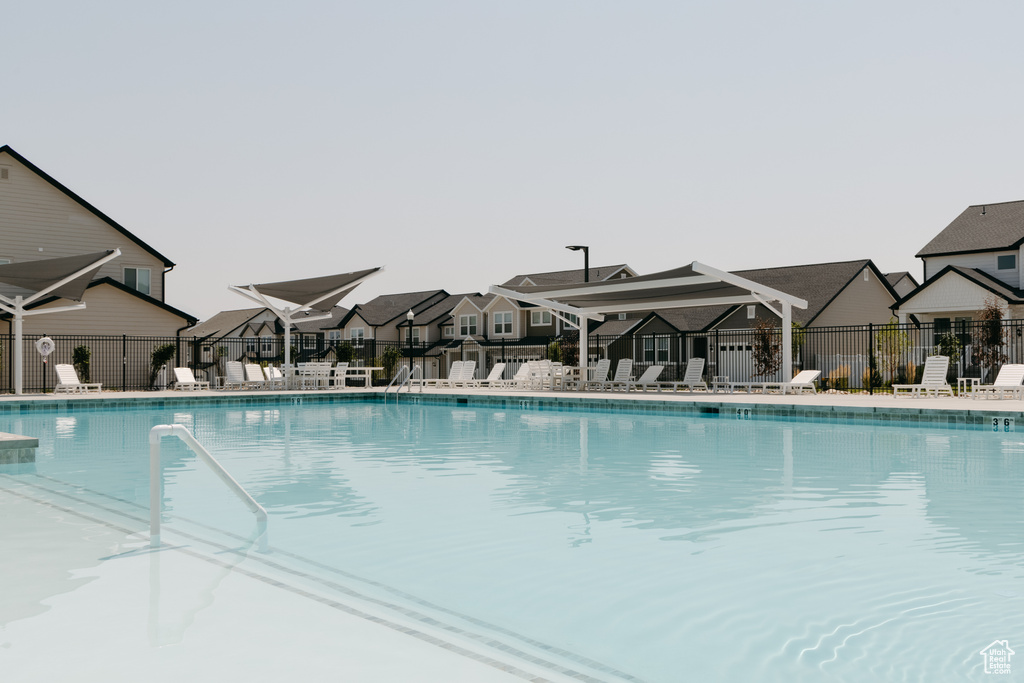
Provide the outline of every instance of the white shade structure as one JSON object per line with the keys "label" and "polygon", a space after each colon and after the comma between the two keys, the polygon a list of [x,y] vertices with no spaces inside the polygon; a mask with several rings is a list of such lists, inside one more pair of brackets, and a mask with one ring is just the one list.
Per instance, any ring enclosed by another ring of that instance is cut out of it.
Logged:
{"label": "white shade structure", "polygon": [[[611,281],[543,286],[491,286],[488,292],[507,298],[549,308],[573,325],[564,315],[571,314],[578,317],[581,343],[581,365],[585,364],[588,320],[602,321],[606,314],[657,309],[750,304],[762,304],[782,318],[783,352],[783,367],[792,370],[791,328],[793,307],[807,309],[807,301],[733,274],[694,261],[689,265],[663,272]],[[779,310],[772,306],[773,301],[779,303]]]}
{"label": "white shade structure", "polygon": [[[82,255],[0,265],[0,282],[12,286],[26,293],[9,296],[0,295],[0,310],[12,314],[15,340],[14,357],[14,387],[16,396],[23,394],[23,357],[22,340],[23,318],[27,316],[84,309],[86,305],[82,300],[86,289],[96,273],[103,265],[121,254],[119,248],[108,251]],[[46,297],[64,298],[80,302],[67,306],[26,310],[28,306],[38,303]]]}
{"label": "white shade structure", "polygon": [[[381,267],[334,275],[297,280],[242,286],[230,286],[229,289],[271,310],[281,320],[284,327],[285,343],[285,366],[291,366],[290,329],[292,324],[298,321],[295,316],[302,314],[301,321],[312,321],[330,318],[330,312],[338,303],[344,297],[360,284],[381,271]],[[293,308],[277,306],[268,299],[279,299],[297,305]],[[319,315],[307,315],[307,311],[314,311]]]}

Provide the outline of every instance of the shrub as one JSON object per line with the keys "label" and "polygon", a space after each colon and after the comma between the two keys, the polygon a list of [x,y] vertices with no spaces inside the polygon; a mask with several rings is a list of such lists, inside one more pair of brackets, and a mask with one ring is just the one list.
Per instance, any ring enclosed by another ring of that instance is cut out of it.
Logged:
{"label": "shrub", "polygon": [[176,348],[174,344],[167,344],[156,347],[151,354],[151,363],[149,383],[150,387],[154,386],[161,368],[169,362],[174,356],[176,352]]}
{"label": "shrub", "polygon": [[91,350],[88,346],[82,345],[78,345],[72,351],[72,363],[81,381],[87,383],[91,381],[90,368]]}
{"label": "shrub", "polygon": [[781,344],[778,339],[781,335],[771,321],[759,318],[755,321],[754,330],[753,359],[754,363],[754,375],[758,377],[768,377],[774,375],[781,368]]}

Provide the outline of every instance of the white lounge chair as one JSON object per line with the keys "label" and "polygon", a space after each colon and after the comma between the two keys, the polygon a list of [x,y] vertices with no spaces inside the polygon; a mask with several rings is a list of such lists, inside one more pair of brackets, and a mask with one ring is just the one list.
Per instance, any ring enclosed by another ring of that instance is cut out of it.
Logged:
{"label": "white lounge chair", "polygon": [[267,365],[263,367],[263,372],[265,379],[267,389],[285,389],[285,379],[283,374],[280,369],[274,366]]}
{"label": "white lounge chair", "polygon": [[248,388],[260,389],[267,388],[267,383],[262,369],[259,364],[251,363],[244,365],[245,377]]}
{"label": "white lounge chair", "polygon": [[502,377],[506,364],[500,361],[494,365],[486,378],[478,380],[471,380],[465,385],[479,388],[499,386],[503,383]]}
{"label": "white lounge chair", "polygon": [[450,377],[448,384],[453,387],[458,386],[468,386],[475,381],[476,360],[464,361],[461,369],[457,377]]}
{"label": "white lounge chair", "polygon": [[708,384],[702,379],[705,363],[705,358],[695,357],[688,360],[685,368],[683,380],[678,382],[665,383],[661,386],[671,386],[673,392],[677,391],[681,388],[684,388],[691,392],[698,388],[702,388],[705,392],[708,390]]}
{"label": "white lounge chair", "polygon": [[610,381],[606,383],[601,389],[602,391],[606,388],[610,390],[620,389],[627,390],[632,377],[633,358],[623,358],[618,361],[614,375]]}
{"label": "white lounge chair", "polygon": [[228,389],[239,389],[248,388],[248,384],[246,378],[243,364],[239,361],[227,361],[225,364],[226,374],[223,384],[223,388]]}
{"label": "white lounge chair", "polygon": [[589,371],[590,377],[581,382],[582,389],[586,390],[592,387],[601,388],[608,382],[608,378],[611,367],[611,363],[610,359],[601,359],[597,361],[593,370]]}
{"label": "white lounge chair", "polygon": [[329,385],[338,388],[346,388],[346,379],[348,372],[349,362],[339,362],[332,368],[329,379]]}
{"label": "white lounge chair", "polygon": [[664,365],[651,365],[642,373],[638,379],[629,381],[627,385],[627,390],[632,390],[639,389],[646,392],[648,388],[653,388],[660,391],[661,387],[658,378],[664,369]]}
{"label": "white lounge chair", "polygon": [[56,364],[55,369],[58,379],[58,383],[54,389],[54,393],[83,393],[100,392],[102,388],[102,383],[81,383],[72,364]]}
{"label": "white lounge chair", "polygon": [[426,386],[433,386],[437,387],[449,385],[451,381],[461,377],[462,367],[465,361],[457,360],[452,362],[447,378],[413,379],[409,384],[417,385],[421,387]]}
{"label": "white lounge chair", "polygon": [[504,388],[517,389],[524,389],[528,388],[529,382],[530,368],[528,363],[523,362],[512,378],[508,380],[501,380],[494,383],[493,386],[499,386]]}
{"label": "white lounge chair", "polygon": [[804,370],[799,373],[789,382],[783,383],[782,390],[784,394],[792,391],[795,393],[803,393],[804,390],[810,389],[812,393],[817,393],[815,383],[820,376],[821,370]]}
{"label": "white lounge chair", "polygon": [[900,391],[909,391],[912,396],[920,396],[922,391],[926,397],[931,391],[936,397],[940,393],[946,393],[952,396],[952,389],[946,380],[949,362],[949,358],[945,356],[929,356],[926,360],[921,382],[917,384],[909,384],[893,385],[893,392],[894,396],[900,395]]}
{"label": "white lounge chair", "polygon": [[1024,364],[1004,364],[1000,369],[992,385],[977,385],[972,388],[971,398],[999,398],[1010,397],[1020,399],[1024,398]]}
{"label": "white lounge chair", "polygon": [[173,386],[173,390],[201,390],[210,388],[210,383],[206,381],[197,381],[192,370],[186,367],[174,367],[175,382]]}

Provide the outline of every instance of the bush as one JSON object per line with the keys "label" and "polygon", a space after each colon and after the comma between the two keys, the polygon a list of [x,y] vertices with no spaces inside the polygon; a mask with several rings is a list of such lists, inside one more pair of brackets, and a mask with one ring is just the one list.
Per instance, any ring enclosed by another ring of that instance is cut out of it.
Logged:
{"label": "bush", "polygon": [[152,352],[149,384],[151,388],[154,386],[161,368],[165,365],[175,356],[176,348],[174,344],[167,344],[156,347]]}
{"label": "bush", "polygon": [[72,352],[72,363],[80,379],[83,383],[87,383],[91,381],[90,369],[91,349],[87,346],[81,345],[74,348]]}
{"label": "bush", "polygon": [[563,362],[563,354],[560,342],[556,340],[550,343],[547,348],[547,359],[554,363],[559,363]]}

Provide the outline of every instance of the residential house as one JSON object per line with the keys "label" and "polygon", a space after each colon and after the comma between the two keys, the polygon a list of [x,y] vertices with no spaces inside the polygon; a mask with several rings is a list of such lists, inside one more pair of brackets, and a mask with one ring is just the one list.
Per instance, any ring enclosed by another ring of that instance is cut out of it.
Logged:
{"label": "residential house", "polygon": [[[122,255],[100,267],[85,294],[86,309],[24,318],[25,335],[119,335],[174,336],[182,329],[196,323],[195,317],[165,303],[165,277],[175,264],[137,236],[76,194],[5,144],[0,149],[0,263],[16,263],[93,253],[119,248]],[[41,308],[64,306],[68,302],[51,298],[35,305]],[[0,318],[0,333],[9,333],[9,315]],[[0,285],[0,291],[13,294],[12,290]]]}
{"label": "residential house", "polygon": [[975,320],[988,301],[997,303],[1008,318],[1024,318],[1024,209],[1024,200],[994,204],[969,206],[917,253],[924,266],[924,282],[899,300],[895,308],[902,322],[915,321],[935,324],[935,333],[939,334],[961,322]]}
{"label": "residential house", "polygon": [[347,340],[353,347],[361,349],[368,344],[372,347],[376,346],[376,342],[397,343],[405,341],[401,334],[406,328],[408,311],[413,311],[414,315],[428,309],[449,297],[448,293],[441,289],[433,290],[382,295],[366,303],[355,305],[336,325],[324,328],[330,339]]}

